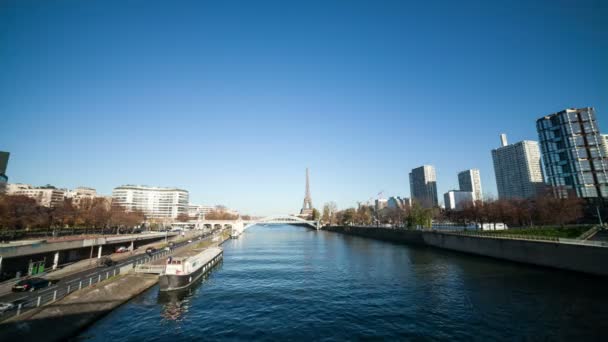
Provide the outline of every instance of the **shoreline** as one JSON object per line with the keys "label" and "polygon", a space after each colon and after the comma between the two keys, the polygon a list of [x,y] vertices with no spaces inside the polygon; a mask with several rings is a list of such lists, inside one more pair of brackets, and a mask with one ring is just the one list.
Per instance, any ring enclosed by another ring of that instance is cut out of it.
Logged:
{"label": "shoreline", "polygon": [[588,245],[582,245],[562,243],[551,241],[516,239],[473,236],[431,231],[397,229],[378,227],[342,226],[329,226],[322,229],[336,233],[415,246],[429,247],[499,260],[587,274],[593,276],[608,277],[608,270],[605,266],[608,261],[608,248]]}
{"label": "shoreline", "polygon": [[[160,276],[147,274],[128,273],[111,278],[102,282],[95,286],[74,292],[67,296],[54,302],[0,323],[0,340],[33,340],[38,339],[46,341],[60,341],[71,340],[116,309],[127,303],[158,284]],[[220,246],[231,237],[220,234],[220,241],[211,245]]]}

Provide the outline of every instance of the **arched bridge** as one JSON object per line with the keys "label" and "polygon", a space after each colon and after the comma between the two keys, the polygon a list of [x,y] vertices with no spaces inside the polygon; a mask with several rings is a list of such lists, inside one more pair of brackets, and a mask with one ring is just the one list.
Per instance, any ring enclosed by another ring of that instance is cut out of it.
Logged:
{"label": "arched bridge", "polygon": [[218,228],[231,229],[233,235],[238,236],[246,229],[255,225],[275,225],[284,224],[305,225],[315,229],[320,229],[320,222],[306,220],[296,216],[290,215],[275,215],[253,220],[242,220],[241,218],[234,220],[205,220],[205,219],[198,221],[194,224],[197,229],[205,229]]}
{"label": "arched bridge", "polygon": [[267,225],[290,224],[307,225],[315,229],[319,229],[320,225],[318,221],[312,221],[306,220],[296,216],[290,215],[274,215],[255,220],[245,221],[244,230],[250,227],[258,224]]}

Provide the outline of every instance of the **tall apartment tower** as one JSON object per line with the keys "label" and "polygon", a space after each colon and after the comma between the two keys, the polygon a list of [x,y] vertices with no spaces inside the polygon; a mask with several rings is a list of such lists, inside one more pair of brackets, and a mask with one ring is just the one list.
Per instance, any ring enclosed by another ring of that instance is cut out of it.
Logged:
{"label": "tall apartment tower", "polygon": [[478,169],[470,169],[458,173],[459,187],[461,191],[467,191],[473,193],[473,201],[483,201],[482,189],[481,185],[480,172]]}
{"label": "tall apartment tower", "polygon": [[539,146],[537,142],[533,141],[522,141],[509,145],[505,135],[501,133],[501,147],[492,150],[492,155],[499,199],[530,198],[537,196],[540,192],[544,190],[544,180],[541,166]]}
{"label": "tall apartment tower", "polygon": [[429,165],[426,165],[413,169],[409,174],[411,198],[417,202],[422,206],[426,208],[430,208],[438,206],[438,200],[435,168]]}
{"label": "tall apartment tower", "polygon": [[572,195],[581,198],[603,198],[608,197],[608,155],[606,155],[605,137],[601,135],[597,122],[594,108],[587,107],[578,109],[568,109],[539,118],[536,123],[539,136],[548,183],[552,186],[555,195],[561,197]]}

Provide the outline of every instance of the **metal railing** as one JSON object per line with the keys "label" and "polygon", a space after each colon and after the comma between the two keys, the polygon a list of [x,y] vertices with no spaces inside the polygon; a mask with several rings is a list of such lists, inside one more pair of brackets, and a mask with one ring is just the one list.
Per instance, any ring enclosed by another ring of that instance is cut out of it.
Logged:
{"label": "metal railing", "polygon": [[177,243],[171,250],[163,250],[151,255],[145,255],[140,258],[117,264],[113,266],[101,269],[78,279],[71,280],[59,285],[53,285],[51,282],[46,289],[35,292],[35,296],[30,296],[25,294],[24,298],[16,300],[10,303],[12,307],[6,309],[0,313],[0,322],[12,317],[20,315],[30,310],[49,304],[65,297],[71,293],[94,285],[123,273],[130,271],[139,266],[165,257],[174,253],[191,244],[195,244],[201,242],[198,239],[191,242],[184,242]]}
{"label": "metal railing", "polygon": [[568,244],[583,245],[587,246],[604,247],[608,247],[608,242],[602,241],[597,241],[583,240],[575,239],[559,238],[559,242],[562,243]]}
{"label": "metal railing", "polygon": [[595,226],[590,229],[586,231],[577,238],[577,240],[586,240],[591,237],[597,232],[599,231],[600,227],[601,226]]}
{"label": "metal railing", "polygon": [[501,239],[516,240],[539,241],[581,245],[600,247],[608,247],[608,242],[564,238],[549,236],[522,235],[516,234],[510,234],[486,232],[481,233],[473,231],[434,231],[438,233],[456,235],[478,237],[484,238]]}
{"label": "metal railing", "polygon": [[478,237],[487,238],[511,239],[522,240],[543,241],[554,242],[558,242],[560,238],[549,236],[521,235],[517,234],[508,234],[500,233],[484,232],[482,233],[474,231],[454,231],[440,230],[435,232],[443,234],[457,235]]}
{"label": "metal railing", "polygon": [[163,273],[165,269],[165,265],[137,265],[134,269],[135,273],[154,274],[161,274]]}

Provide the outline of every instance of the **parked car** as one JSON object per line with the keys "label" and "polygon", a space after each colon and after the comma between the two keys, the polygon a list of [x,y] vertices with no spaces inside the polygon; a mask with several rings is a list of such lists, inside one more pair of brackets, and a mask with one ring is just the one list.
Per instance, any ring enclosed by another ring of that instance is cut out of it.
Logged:
{"label": "parked car", "polygon": [[124,253],[128,251],[128,248],[123,246],[119,247],[114,251],[117,253]]}
{"label": "parked car", "polygon": [[150,256],[156,252],[157,250],[156,248],[152,247],[148,247],[145,252]]}
{"label": "parked car", "polygon": [[40,278],[29,278],[20,281],[12,287],[12,291],[15,292],[33,291],[37,289],[46,287],[50,285],[50,281],[46,279]]}
{"label": "parked car", "polygon": [[107,256],[100,258],[97,263],[97,267],[108,267],[112,266],[116,264],[116,262],[109,257]]}

